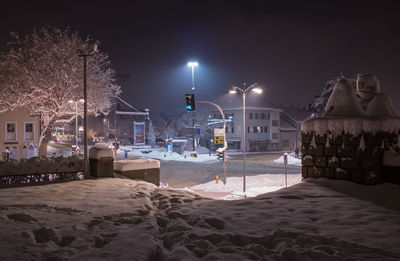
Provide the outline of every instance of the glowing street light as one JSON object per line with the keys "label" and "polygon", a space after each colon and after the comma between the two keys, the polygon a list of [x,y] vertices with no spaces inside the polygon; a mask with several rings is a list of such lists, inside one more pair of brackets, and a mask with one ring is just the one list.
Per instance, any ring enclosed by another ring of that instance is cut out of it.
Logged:
{"label": "glowing street light", "polygon": [[250,90],[257,94],[261,94],[262,93],[262,89],[258,87],[258,83],[255,83],[246,88],[246,84],[244,83],[242,88],[240,88],[236,86],[232,86],[232,87],[229,91],[230,94],[235,94],[239,93],[242,95],[243,113],[243,192],[246,198],[246,165],[246,143],[247,145],[246,138],[246,122],[245,124],[246,118],[246,106],[245,102],[246,96]]}
{"label": "glowing street light", "polygon": [[193,92],[195,90],[194,79],[194,68],[197,67],[198,67],[198,62],[192,61],[190,62],[188,62],[187,65],[189,67],[191,67],[192,71],[192,88]]}

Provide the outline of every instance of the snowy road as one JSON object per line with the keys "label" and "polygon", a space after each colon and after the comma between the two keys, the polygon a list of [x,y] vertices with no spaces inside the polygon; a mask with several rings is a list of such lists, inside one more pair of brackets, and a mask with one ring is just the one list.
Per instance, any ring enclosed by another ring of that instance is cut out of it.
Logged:
{"label": "snowy road", "polygon": [[[217,162],[209,163],[208,164],[170,161],[161,161],[161,182],[169,185],[173,187],[181,187],[194,185],[208,182],[215,179],[216,176],[223,177],[223,169],[221,163]],[[276,166],[265,164],[257,164],[254,163],[246,165],[246,175],[255,175],[268,173],[271,174],[280,174],[284,173],[284,168],[281,166]],[[238,161],[232,161],[227,163],[227,177],[242,177],[242,162]],[[288,174],[296,174],[301,173],[301,168],[297,167],[288,168]]]}
{"label": "snowy road", "polygon": [[[161,181],[163,184],[167,184],[171,187],[180,187],[191,186],[208,182],[215,179],[216,176],[223,177],[223,169],[222,164],[215,159],[205,162],[199,162],[169,161],[161,160]],[[284,174],[284,165],[275,163],[272,161],[280,157],[282,153],[270,153],[268,154],[250,154],[246,156],[246,175],[273,174]],[[227,162],[227,177],[242,177],[242,155],[238,154],[239,155],[229,155]],[[287,171],[288,174],[296,174],[301,173],[301,167],[295,166],[288,166]],[[122,159],[122,155],[117,155],[117,159]],[[132,156],[131,156],[128,158],[137,158]]]}

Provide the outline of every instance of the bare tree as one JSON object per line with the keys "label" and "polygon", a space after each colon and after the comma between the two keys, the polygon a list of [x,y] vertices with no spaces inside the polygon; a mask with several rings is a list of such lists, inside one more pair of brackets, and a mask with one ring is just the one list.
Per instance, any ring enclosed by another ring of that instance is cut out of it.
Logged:
{"label": "bare tree", "polygon": [[[39,144],[40,148],[40,155],[46,155],[47,145],[51,137],[51,133],[56,121],[72,121],[75,113],[68,104],[68,100],[78,100],[83,98],[83,63],[76,53],[77,49],[88,49],[90,38],[83,40],[79,37],[78,32],[73,32],[69,30],[62,30],[46,26],[22,38],[18,34],[13,33],[6,53],[0,55],[0,113],[9,110],[23,109],[32,114],[41,115],[42,125]],[[107,54],[98,51],[93,56],[88,58],[87,74],[88,90],[88,112],[92,114],[107,113],[113,102],[112,97],[120,92],[120,88],[116,83],[115,74]]]}

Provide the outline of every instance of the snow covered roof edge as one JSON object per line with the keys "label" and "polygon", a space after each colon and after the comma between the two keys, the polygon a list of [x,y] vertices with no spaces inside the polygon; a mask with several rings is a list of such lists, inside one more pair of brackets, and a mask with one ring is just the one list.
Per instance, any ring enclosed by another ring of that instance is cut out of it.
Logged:
{"label": "snow covered roof edge", "polygon": [[313,118],[309,119],[302,124],[301,128],[302,132],[309,133],[315,131],[317,135],[322,135],[328,133],[328,131],[334,134],[340,134],[343,132],[351,134],[356,136],[364,132],[372,133],[376,133],[380,131],[391,133],[396,133],[400,131],[400,118],[366,117],[354,117],[350,118],[340,117],[322,117],[320,118]]}

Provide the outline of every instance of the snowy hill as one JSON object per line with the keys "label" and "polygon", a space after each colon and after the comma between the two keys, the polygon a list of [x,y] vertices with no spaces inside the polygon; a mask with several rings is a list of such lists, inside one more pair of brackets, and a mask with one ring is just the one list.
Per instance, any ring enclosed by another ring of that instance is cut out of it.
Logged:
{"label": "snowy hill", "polygon": [[245,200],[229,201],[212,200],[184,191],[161,189],[149,183],[126,179],[111,178],[107,179],[88,180],[43,186],[6,189],[0,190],[0,231],[0,260],[235,260],[400,260],[400,225],[399,186],[391,184],[367,186],[341,181],[315,180],[310,183],[301,183],[286,189]]}

